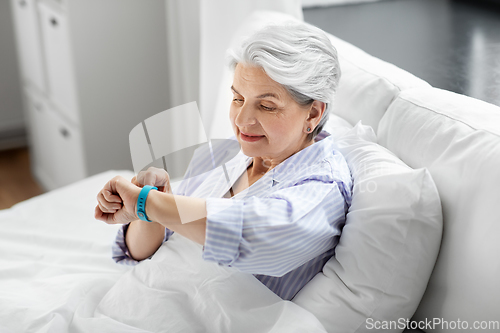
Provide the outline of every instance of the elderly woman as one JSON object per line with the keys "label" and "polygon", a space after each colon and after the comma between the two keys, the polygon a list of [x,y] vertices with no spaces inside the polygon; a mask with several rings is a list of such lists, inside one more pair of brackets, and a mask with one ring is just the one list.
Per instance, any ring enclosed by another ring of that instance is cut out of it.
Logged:
{"label": "elderly woman", "polygon": [[[231,87],[233,98],[229,115],[235,135],[242,150],[228,165],[240,177],[226,186],[220,183],[226,170],[216,169],[185,181],[175,195],[171,193],[167,172],[159,169],[151,169],[141,173],[130,182],[119,176],[108,182],[99,193],[95,217],[107,223],[125,224],[118,234],[114,251],[115,260],[127,263],[134,263],[152,256],[161,245],[175,232],[203,245],[203,259],[223,264],[252,274],[282,299],[290,300],[324,265],[334,253],[351,199],[351,175],[343,156],[335,150],[331,138],[323,130],[340,76],[336,50],[320,29],[303,24],[267,26],[244,41],[240,48],[230,51],[230,65],[234,70],[234,79]],[[176,207],[181,204],[200,219],[184,224]],[[151,186],[164,186],[164,191],[149,191]]]}

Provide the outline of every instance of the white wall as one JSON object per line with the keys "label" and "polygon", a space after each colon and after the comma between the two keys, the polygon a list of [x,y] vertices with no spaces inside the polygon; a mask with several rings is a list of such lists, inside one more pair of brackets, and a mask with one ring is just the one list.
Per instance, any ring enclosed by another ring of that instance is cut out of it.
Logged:
{"label": "white wall", "polygon": [[185,0],[181,1],[173,0],[165,0],[166,19],[168,63],[169,75],[169,93],[170,107],[174,107],[194,101],[199,101],[199,74],[200,52],[200,0]]}

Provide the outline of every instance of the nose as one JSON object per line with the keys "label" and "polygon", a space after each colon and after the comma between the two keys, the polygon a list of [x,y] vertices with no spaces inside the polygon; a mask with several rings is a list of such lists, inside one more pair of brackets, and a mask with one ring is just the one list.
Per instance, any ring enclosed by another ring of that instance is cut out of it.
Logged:
{"label": "nose", "polygon": [[241,108],[240,107],[237,114],[235,118],[235,123],[238,127],[242,128],[249,127],[256,124],[257,122],[256,116],[254,108],[253,108],[246,103],[245,102]]}

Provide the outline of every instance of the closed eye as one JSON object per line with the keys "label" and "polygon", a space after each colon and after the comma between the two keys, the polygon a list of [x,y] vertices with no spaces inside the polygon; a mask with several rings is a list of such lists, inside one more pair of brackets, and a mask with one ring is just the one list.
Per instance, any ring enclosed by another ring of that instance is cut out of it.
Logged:
{"label": "closed eye", "polygon": [[261,108],[264,110],[269,111],[273,111],[276,109],[273,107],[268,107],[264,105],[261,105]]}

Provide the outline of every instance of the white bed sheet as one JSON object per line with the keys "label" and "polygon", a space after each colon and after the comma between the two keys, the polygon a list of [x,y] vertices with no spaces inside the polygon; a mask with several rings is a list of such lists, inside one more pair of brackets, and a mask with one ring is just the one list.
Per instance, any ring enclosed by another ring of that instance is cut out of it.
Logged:
{"label": "white bed sheet", "polygon": [[111,258],[111,248],[118,226],[110,226],[93,219],[96,194],[109,179],[118,174],[130,178],[134,175],[129,171],[108,171],[61,189],[30,199],[0,213],[0,333],[13,332],[279,332],[326,332],[315,316],[291,302],[283,301],[252,276],[201,260],[202,247],[178,235],[163,245],[153,258],[133,268],[115,264]]}

